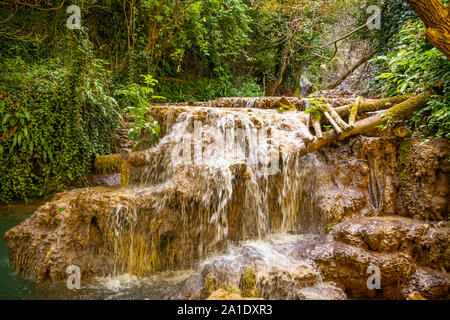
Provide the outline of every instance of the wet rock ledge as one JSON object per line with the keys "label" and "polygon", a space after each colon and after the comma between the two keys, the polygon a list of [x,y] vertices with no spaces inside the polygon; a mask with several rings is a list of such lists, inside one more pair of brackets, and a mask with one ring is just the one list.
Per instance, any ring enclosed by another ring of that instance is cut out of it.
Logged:
{"label": "wet rock ledge", "polygon": [[[305,163],[315,164],[306,171],[308,187],[299,187],[289,231],[295,233],[308,232],[314,234],[306,241],[296,241],[279,249],[295,268],[266,265],[261,255],[243,247],[232,268],[216,259],[201,267],[194,291],[184,290],[177,298],[205,298],[216,290],[234,288],[244,297],[261,297],[271,299],[343,299],[347,298],[420,299],[448,299],[450,282],[449,213],[449,195],[450,145],[447,139],[435,139],[425,143],[416,138],[401,140],[394,137],[371,138],[361,136],[315,152]],[[151,191],[102,187],[61,193],[48,203],[40,207],[32,217],[5,234],[11,266],[21,274],[41,281],[65,279],[67,265],[80,265],[84,279],[94,276],[126,272],[141,276],[160,270],[194,267],[211,252],[224,249],[227,243],[257,238],[253,217],[247,216],[241,191],[245,183],[238,177],[234,180],[235,196],[225,211],[229,222],[228,240],[216,241],[218,229],[212,227],[207,218],[213,208],[205,207],[194,195],[194,189],[201,185],[196,179],[196,169],[192,170]],[[282,230],[282,217],[276,215],[282,205],[275,196],[270,205],[269,233]],[[366,285],[368,265],[379,266],[381,273],[381,290],[369,290]],[[268,189],[280,190],[278,177],[268,183]]]}

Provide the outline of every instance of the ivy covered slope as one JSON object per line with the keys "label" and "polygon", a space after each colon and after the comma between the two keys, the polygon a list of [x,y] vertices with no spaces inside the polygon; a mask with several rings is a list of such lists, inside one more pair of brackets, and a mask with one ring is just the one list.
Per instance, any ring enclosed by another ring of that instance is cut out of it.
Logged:
{"label": "ivy covered slope", "polygon": [[408,122],[412,132],[419,136],[430,137],[443,137],[450,138],[450,63],[444,54],[431,45],[425,36],[425,28],[424,24],[404,0],[386,1],[383,12],[383,30],[378,35],[380,49],[376,59],[378,75],[369,86],[383,93],[385,97],[408,93],[422,92],[434,84],[441,84],[442,89],[429,100],[427,107],[415,113]]}
{"label": "ivy covered slope", "polygon": [[83,32],[78,32],[67,40],[67,48],[58,52],[57,58],[49,56],[39,60],[25,59],[33,52],[33,58],[38,57],[39,48],[29,44],[6,42],[6,49],[1,57],[0,90],[0,134],[1,138],[0,151],[0,203],[7,203],[19,199],[28,199],[43,196],[66,187],[83,186],[86,182],[94,156],[114,151],[112,136],[118,125],[118,116],[116,102],[109,94],[101,61],[93,59],[90,44]]}

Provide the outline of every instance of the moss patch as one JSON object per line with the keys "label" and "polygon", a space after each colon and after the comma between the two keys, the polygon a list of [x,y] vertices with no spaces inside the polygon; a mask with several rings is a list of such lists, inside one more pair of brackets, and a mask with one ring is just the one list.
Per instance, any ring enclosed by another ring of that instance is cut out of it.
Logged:
{"label": "moss patch", "polygon": [[256,287],[257,280],[257,276],[253,268],[247,268],[243,273],[241,276],[240,284],[241,294],[243,297],[258,297],[260,296],[260,292]]}
{"label": "moss patch", "polygon": [[412,149],[411,144],[409,139],[405,139],[401,144],[399,148],[399,153],[398,160],[400,164],[400,165],[405,166],[407,163],[409,159],[409,155],[411,150]]}
{"label": "moss patch", "polygon": [[113,154],[111,155],[104,155],[98,156],[96,157],[94,166],[96,171],[100,173],[117,173],[122,171],[123,162],[124,162],[123,158],[121,154]]}
{"label": "moss patch", "polygon": [[121,154],[113,154],[111,155],[102,155],[96,157],[94,166],[96,171],[100,173],[120,173],[121,175],[120,183],[122,187],[127,187],[129,183],[130,178],[131,164],[130,162],[125,160]]}
{"label": "moss patch", "polygon": [[236,285],[231,285],[228,283],[221,283],[217,280],[215,276],[209,273],[204,279],[204,290],[206,297],[208,297],[214,292],[220,289],[222,289],[229,293],[241,294],[240,293],[239,287],[238,289]]}

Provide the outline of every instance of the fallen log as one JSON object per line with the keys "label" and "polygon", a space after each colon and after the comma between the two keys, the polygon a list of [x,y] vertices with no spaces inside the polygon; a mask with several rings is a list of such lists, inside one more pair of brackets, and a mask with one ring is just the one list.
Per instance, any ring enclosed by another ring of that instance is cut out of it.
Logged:
{"label": "fallen log", "polygon": [[316,134],[316,137],[320,139],[324,138],[323,137],[323,134],[321,128],[320,120],[312,116],[311,117],[312,125]]}
{"label": "fallen log", "polygon": [[353,127],[355,122],[358,110],[361,104],[362,98],[363,97],[358,97],[357,101],[351,108],[351,109],[349,117],[349,126],[352,127]]}
{"label": "fallen log", "polygon": [[315,151],[338,140],[342,140],[350,136],[367,133],[375,129],[380,125],[384,123],[387,118],[394,120],[401,120],[418,110],[426,106],[426,103],[433,93],[433,90],[429,90],[419,95],[414,96],[405,101],[365,119],[356,122],[350,130],[338,134],[333,130],[326,131],[323,135],[323,139],[319,139],[313,142],[301,150],[297,150],[303,155]]}
{"label": "fallen log", "polygon": [[[315,151],[338,140],[342,140],[350,136],[367,133],[383,123],[388,118],[392,120],[399,120],[406,117],[415,111],[424,107],[432,94],[433,90],[429,90],[424,93],[411,97],[407,100],[397,104],[372,116],[356,122],[355,121],[354,126],[345,131],[340,130],[329,130],[323,133],[318,128],[316,133],[319,137],[319,131],[322,138],[313,137],[305,126],[304,136],[306,137],[306,147],[296,151],[303,155]],[[143,167],[149,162],[148,155],[145,151],[132,152],[127,154],[118,154],[98,156],[95,162],[95,169],[102,172],[121,172],[121,186],[127,186],[129,181],[129,176],[131,167]],[[385,105],[386,102],[371,104],[371,108]],[[328,114],[330,120],[334,122],[330,114]],[[315,131],[317,126],[314,126]]]}
{"label": "fallen log", "polygon": [[[219,98],[211,101],[203,102],[189,102],[189,106],[203,107],[226,108],[248,108],[248,105],[252,105],[253,108],[262,109],[275,109],[281,107],[285,110],[294,110],[303,111],[307,105],[305,99],[292,97],[270,97],[248,98],[243,98],[236,97],[232,98]],[[407,95],[399,96],[388,98],[369,100],[361,103],[361,112],[377,111],[378,110],[385,109],[393,105],[401,102],[413,96],[411,93]],[[345,100],[350,100],[347,104],[338,106],[334,108],[341,117],[349,115],[351,107],[355,104],[349,98]],[[173,104],[161,104],[157,107],[168,105],[186,106],[186,103],[177,103]],[[325,102],[332,103],[331,99],[325,99]],[[282,102],[285,107],[280,106]]]}
{"label": "fallen log", "polygon": [[[361,113],[368,112],[372,112],[386,109],[394,105],[402,102],[414,96],[413,94],[409,94],[400,96],[393,97],[380,99],[363,102],[360,103],[358,107],[358,112]],[[335,110],[341,117],[350,115],[351,110],[354,104],[345,105],[340,107],[336,107]]]}
{"label": "fallen log", "polygon": [[[324,105],[326,110],[323,113],[321,124],[329,124],[339,133],[347,130],[353,126],[356,120],[358,113],[372,112],[386,109],[390,107],[395,104],[402,102],[413,96],[410,94],[401,96],[368,101],[362,103],[362,97],[358,97],[357,102],[352,104],[346,105],[340,107],[334,108],[327,104]],[[349,124],[342,120],[341,116],[343,117],[349,115]]]}
{"label": "fallen log", "polygon": [[330,114],[333,119],[344,131],[349,129],[350,127],[346,122],[342,120],[342,119],[336,111],[336,110],[329,105],[327,104],[326,106],[329,114]]}
{"label": "fallen log", "polygon": [[341,134],[342,132],[341,128],[339,126],[332,117],[328,111],[324,111],[323,114],[328,121],[336,132],[337,134]]}

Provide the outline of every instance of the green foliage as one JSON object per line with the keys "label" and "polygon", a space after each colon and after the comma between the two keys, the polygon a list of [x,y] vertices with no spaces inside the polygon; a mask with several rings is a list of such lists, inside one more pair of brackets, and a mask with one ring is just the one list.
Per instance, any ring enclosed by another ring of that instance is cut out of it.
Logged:
{"label": "green foliage", "polygon": [[341,1],[319,0],[314,1],[304,0],[256,0],[251,2],[255,10],[253,25],[254,29],[253,38],[254,47],[250,50],[256,70],[266,76],[274,76],[278,78],[282,77],[284,85],[298,85],[300,75],[309,70],[309,80],[313,82],[320,82],[324,75],[323,64],[328,60],[333,61],[334,53],[334,46],[326,45],[330,41],[336,25],[342,23],[342,13],[351,14],[360,11],[366,1]]}
{"label": "green foliage", "polygon": [[[283,85],[297,85],[300,74],[307,70],[312,81],[319,82],[323,76],[324,56],[332,57],[334,46],[327,46],[335,24],[340,22],[345,14],[354,15],[360,26],[366,19],[365,10],[368,4],[383,4],[381,33],[362,31],[343,41],[354,41],[363,34],[368,37],[375,34],[381,53],[377,60],[379,76],[371,85],[388,96],[424,90],[437,81],[443,79],[443,91],[432,98],[425,109],[415,113],[409,122],[415,132],[429,136],[449,137],[449,83],[450,79],[449,62],[427,42],[423,35],[424,29],[418,17],[404,0],[381,1],[283,0],[210,0],[178,1],[144,0],[128,1],[75,0],[70,3],[82,6],[82,30],[66,29],[67,7],[61,0],[39,1],[30,5],[32,1],[26,0],[11,6],[8,2],[1,3],[0,68],[0,203],[22,198],[38,197],[63,188],[84,185],[95,155],[116,152],[112,137],[119,124],[121,113],[135,122],[129,137],[137,141],[144,130],[149,130],[155,142],[160,130],[159,124],[147,113],[148,106],[160,95],[171,101],[204,101],[222,97],[242,96],[253,97],[262,95],[265,78],[270,75],[279,76],[284,69]],[[319,120],[324,110],[323,98],[311,100],[309,112]],[[117,103],[109,92],[116,92]],[[282,69],[283,61],[287,62],[286,68]],[[386,120],[386,127],[394,124]],[[280,111],[291,109],[282,107]]]}
{"label": "green foliage", "polygon": [[144,79],[144,85],[133,84],[126,89],[116,91],[116,95],[120,95],[125,97],[125,101],[122,101],[127,105],[123,108],[123,112],[134,122],[129,133],[129,138],[138,141],[140,138],[143,130],[148,130],[152,135],[152,140],[155,144],[160,133],[160,125],[152,116],[147,113],[152,99],[166,99],[163,97],[153,95],[154,91],[154,86],[159,82],[150,75],[141,75]]}
{"label": "green foliage", "polygon": [[[116,55],[105,52],[112,63],[122,60],[126,61],[114,77],[119,85],[136,82],[136,78],[141,74],[151,74],[160,81],[157,89],[157,93],[166,97],[171,101],[202,100],[207,100],[236,94],[237,81],[233,81],[234,75],[240,75],[241,65],[246,66],[250,60],[247,54],[251,33],[249,12],[250,8],[241,0],[217,0],[195,1],[183,12],[178,14],[176,22],[172,23],[175,9],[172,2],[166,1],[159,16],[155,16],[160,4],[160,0],[151,0],[147,1],[137,1],[136,7],[140,8],[137,15],[135,36],[137,42],[132,50],[123,53],[123,46],[116,49]],[[127,31],[123,23],[112,26],[113,30],[119,28],[113,35],[108,30],[108,39],[102,39],[100,46],[109,41],[113,43],[124,41],[123,36]],[[156,19],[156,33],[165,29],[148,49],[148,33],[153,27]],[[114,16],[119,15],[123,9],[112,6],[114,10]],[[103,15],[110,16],[112,12],[100,10]]]}
{"label": "green foliage", "polygon": [[424,37],[425,29],[422,22],[414,22],[408,21],[393,40],[397,45],[395,52],[384,56],[380,56],[375,60],[380,62],[385,71],[377,77],[385,80],[383,90],[389,95],[412,92],[418,88],[425,88],[442,79],[448,79],[450,72],[448,61],[443,54],[429,44]]}
{"label": "green foliage", "polygon": [[402,120],[394,120],[393,118],[393,114],[389,113],[382,118],[382,123],[375,128],[377,128],[382,131],[387,130],[394,127],[395,125],[396,124],[402,122]]}
{"label": "green foliage", "polygon": [[260,86],[257,82],[257,78],[248,78],[244,80],[239,81],[237,85],[233,86],[229,89],[229,91],[226,96],[233,97],[255,97],[262,96],[263,92]]}
{"label": "green foliage", "polygon": [[380,32],[375,33],[378,47],[381,53],[386,53],[396,50],[397,46],[396,42],[392,40],[399,32],[407,21],[420,21],[420,19],[410,5],[404,0],[390,0],[388,1],[383,1],[381,17],[381,28]]}
{"label": "green foliage", "polygon": [[425,134],[426,135],[434,135],[437,137],[443,137],[450,138],[450,87],[447,82],[444,95],[434,95],[427,105],[427,107],[415,113],[411,119],[412,124],[416,130]]}
{"label": "green foliage", "polygon": [[118,124],[118,115],[115,101],[108,93],[104,70],[101,62],[93,57],[90,45],[81,31],[66,44],[68,54],[73,58],[65,63],[59,58],[42,60],[34,64],[24,62],[19,56],[1,59],[0,88],[0,140],[0,202],[10,202],[17,199],[28,199],[42,196],[68,187],[82,186],[86,183],[94,155],[108,153],[114,150],[111,138]]}
{"label": "green foliage", "polygon": [[[396,36],[391,39],[395,46],[391,53],[378,57],[374,60],[378,63],[378,69],[380,73],[377,78],[371,85],[384,93],[384,96],[390,96],[421,91],[427,89],[436,83],[442,81],[443,87],[442,94],[433,96],[428,103],[427,107],[415,113],[410,119],[409,124],[416,133],[428,136],[445,137],[450,138],[450,63],[443,54],[429,44],[424,35],[425,29],[421,21],[407,21]],[[386,118],[382,128],[394,125],[389,118]]]}
{"label": "green foliage", "polygon": [[190,38],[186,37],[191,43],[195,43],[200,50],[200,56],[207,61],[212,68],[213,74],[218,77],[229,75],[229,62],[241,57],[250,41],[249,36],[251,31],[249,26],[250,20],[249,13],[249,9],[242,0],[206,0],[199,3],[199,17],[195,20],[191,17],[189,22],[196,25],[193,33],[189,29]]}
{"label": "green foliage", "polygon": [[[304,111],[307,114],[311,114],[316,120],[320,120],[323,114],[323,112],[327,110],[325,100],[326,99],[322,97],[318,97],[311,100],[310,101],[310,107]],[[313,96],[311,95],[308,97],[310,98]]]}
{"label": "green foliage", "polygon": [[256,97],[262,95],[261,87],[257,84],[256,79],[237,80],[235,84],[227,77],[211,78],[196,78],[191,76],[185,78],[181,81],[160,81],[157,88],[155,90],[157,94],[167,97],[171,101],[179,102],[192,101],[207,101],[215,99],[219,97]]}
{"label": "green foliage", "polygon": [[288,111],[295,111],[295,107],[293,107],[289,105],[281,104],[280,106],[276,108],[277,111],[281,113]]}

